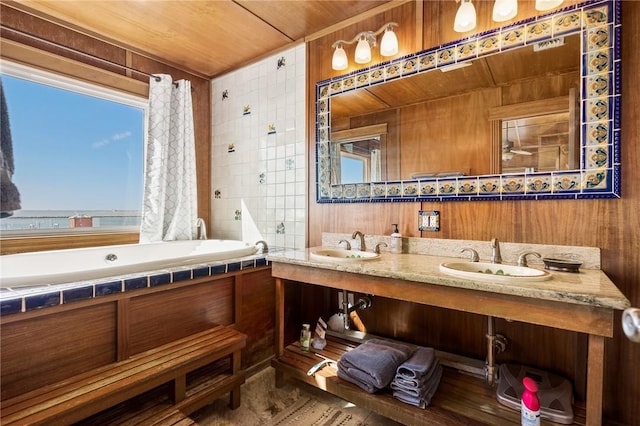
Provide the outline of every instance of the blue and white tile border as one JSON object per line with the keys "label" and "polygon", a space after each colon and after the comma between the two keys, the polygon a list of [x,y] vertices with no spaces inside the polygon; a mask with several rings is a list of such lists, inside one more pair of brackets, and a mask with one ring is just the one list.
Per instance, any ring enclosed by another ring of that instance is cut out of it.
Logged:
{"label": "blue and white tile border", "polygon": [[[621,37],[621,0],[591,0],[586,2],[566,7],[556,12],[535,17],[347,74],[317,83],[316,88],[316,197],[318,203],[470,200],[559,199],[619,198],[621,185],[620,161]],[[452,177],[360,184],[354,189],[350,185],[331,185],[329,153],[331,96],[362,87],[373,86],[394,79],[481,57],[485,55],[578,32],[582,36],[581,79],[581,166],[579,170],[550,172],[516,173],[505,175]]]}

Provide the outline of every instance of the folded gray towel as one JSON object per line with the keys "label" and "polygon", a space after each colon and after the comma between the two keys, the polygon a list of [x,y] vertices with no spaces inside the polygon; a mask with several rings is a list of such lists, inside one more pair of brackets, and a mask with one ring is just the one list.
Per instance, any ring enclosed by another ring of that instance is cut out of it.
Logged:
{"label": "folded gray towel", "polygon": [[338,362],[338,376],[357,385],[362,384],[361,388],[370,393],[388,386],[395,376],[398,366],[409,358],[412,353],[412,349],[408,346],[402,344],[376,339],[372,339],[344,354],[342,356]]}
{"label": "folded gray towel", "polygon": [[440,380],[435,376],[440,366],[439,362],[436,360],[432,365],[432,366],[419,380],[413,379],[404,379],[398,375],[396,375],[390,384],[391,389],[405,392],[410,395],[419,396],[422,394],[425,388],[429,388],[432,384],[434,380]]}
{"label": "folded gray towel", "polygon": [[429,382],[429,386],[426,386],[420,396],[410,395],[403,391],[393,391],[393,397],[408,404],[424,409],[429,405],[439,385],[442,374],[442,367],[438,365],[433,377]]}
{"label": "folded gray towel", "polygon": [[373,385],[367,382],[364,382],[356,378],[349,375],[345,370],[338,368],[337,372],[337,376],[342,379],[347,381],[359,387],[368,393],[372,394],[380,390],[380,389]]}
{"label": "folded gray towel", "polygon": [[409,359],[408,359],[399,366],[396,373],[404,378],[417,379],[426,374],[432,366],[435,359],[435,350],[430,347],[418,347],[413,353]]}

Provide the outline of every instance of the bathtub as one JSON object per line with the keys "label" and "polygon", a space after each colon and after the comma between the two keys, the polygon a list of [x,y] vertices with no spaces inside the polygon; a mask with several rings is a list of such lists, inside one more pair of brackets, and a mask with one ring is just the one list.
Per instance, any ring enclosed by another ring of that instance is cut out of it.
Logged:
{"label": "bathtub", "polygon": [[192,240],[137,244],[131,244],[75,249],[56,250],[0,256],[0,288],[12,288],[73,282],[182,266],[236,258],[255,254],[258,249],[255,245],[235,240]]}

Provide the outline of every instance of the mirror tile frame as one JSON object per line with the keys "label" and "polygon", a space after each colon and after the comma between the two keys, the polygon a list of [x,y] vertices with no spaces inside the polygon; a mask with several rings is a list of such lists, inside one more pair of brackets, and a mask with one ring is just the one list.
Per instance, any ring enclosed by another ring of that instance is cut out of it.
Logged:
{"label": "mirror tile frame", "polygon": [[[419,52],[316,83],[316,202],[321,203],[376,202],[457,201],[490,200],[619,198],[621,185],[620,155],[621,57],[621,0],[592,0]],[[581,33],[580,170],[434,178],[397,181],[331,185],[330,175],[330,104],[332,96],[362,87],[378,85],[387,81],[429,71],[444,66],[467,61],[498,52],[576,33]]]}

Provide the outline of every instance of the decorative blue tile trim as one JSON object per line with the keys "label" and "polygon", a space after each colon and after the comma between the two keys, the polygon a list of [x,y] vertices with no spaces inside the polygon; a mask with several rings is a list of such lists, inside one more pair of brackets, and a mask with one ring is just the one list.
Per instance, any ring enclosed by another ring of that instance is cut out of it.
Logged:
{"label": "decorative blue tile trim", "polygon": [[171,283],[171,274],[168,272],[164,273],[149,276],[149,283],[150,287],[153,287],[167,284]]}
{"label": "decorative blue tile trim", "polygon": [[241,262],[241,268],[242,270],[254,268],[255,266],[255,260],[251,259],[253,260],[245,260]]}
{"label": "decorative blue tile trim", "polygon": [[120,293],[122,290],[122,281],[111,281],[113,282],[100,283],[95,285],[95,297],[104,296],[116,293]]}
{"label": "decorative blue tile trim", "polygon": [[192,273],[193,279],[210,276],[210,268],[207,266],[203,266],[205,267],[194,268]]}
{"label": "decorative blue tile trim", "polygon": [[227,271],[228,273],[237,271],[241,270],[241,262],[235,262],[231,263],[228,263],[227,266]]}
{"label": "decorative blue tile trim", "polygon": [[61,301],[60,291],[56,291],[58,292],[53,292],[25,297],[25,311],[29,311],[46,307],[55,306],[59,305]]}
{"label": "decorative blue tile trim", "polygon": [[93,287],[78,287],[80,288],[75,288],[61,291],[63,296],[62,299],[64,304],[70,303],[76,301],[84,300],[93,298]]}
{"label": "decorative blue tile trim", "polygon": [[211,268],[211,275],[218,274],[223,274],[227,273],[227,265],[225,264],[220,264],[218,265],[212,265]]}
{"label": "decorative blue tile trim", "polygon": [[[316,202],[323,203],[395,202],[509,200],[619,198],[621,189],[619,164],[620,144],[610,140],[617,137],[621,126],[621,0],[589,0],[584,2],[467,37],[319,82],[316,86]],[[535,176],[525,173],[504,175],[494,182],[487,176],[468,177],[464,180],[457,179],[443,180],[438,178],[411,181],[370,183],[370,192],[362,184],[350,185],[331,185],[329,153],[322,144],[328,143],[331,131],[330,114],[331,97],[356,88],[374,86],[395,78],[407,76],[474,59],[501,51],[550,40],[571,34],[580,34],[582,39],[581,76],[581,89],[584,94],[581,100],[581,169],[548,173]],[[586,151],[598,161],[606,160],[606,164],[585,164]],[[607,142],[611,148],[592,147]]]}
{"label": "decorative blue tile trim", "polygon": [[0,302],[0,316],[9,315],[19,313],[22,311],[22,298],[17,298],[19,299],[4,300]]}
{"label": "decorative blue tile trim", "polygon": [[142,277],[138,277],[126,279],[124,281],[124,292],[138,289],[145,288],[148,286],[148,279],[147,275]]}
{"label": "decorative blue tile trim", "polygon": [[[188,267],[181,267],[175,270],[167,270],[153,271],[137,276],[128,275],[120,278],[112,277],[104,281],[100,280],[84,281],[55,285],[44,285],[40,287],[30,287],[10,289],[0,289],[0,316],[11,315],[42,308],[105,296],[130,291],[169,284],[199,278],[267,266],[271,264],[265,259],[265,253],[236,259],[230,259],[224,262],[217,262],[209,264],[198,264]],[[279,249],[274,247],[270,251],[276,251]]]}
{"label": "decorative blue tile trim", "polygon": [[192,271],[193,270],[190,269],[186,270],[181,270],[173,272],[172,275],[173,277],[172,282],[176,282],[181,281],[188,280],[192,279]]}

